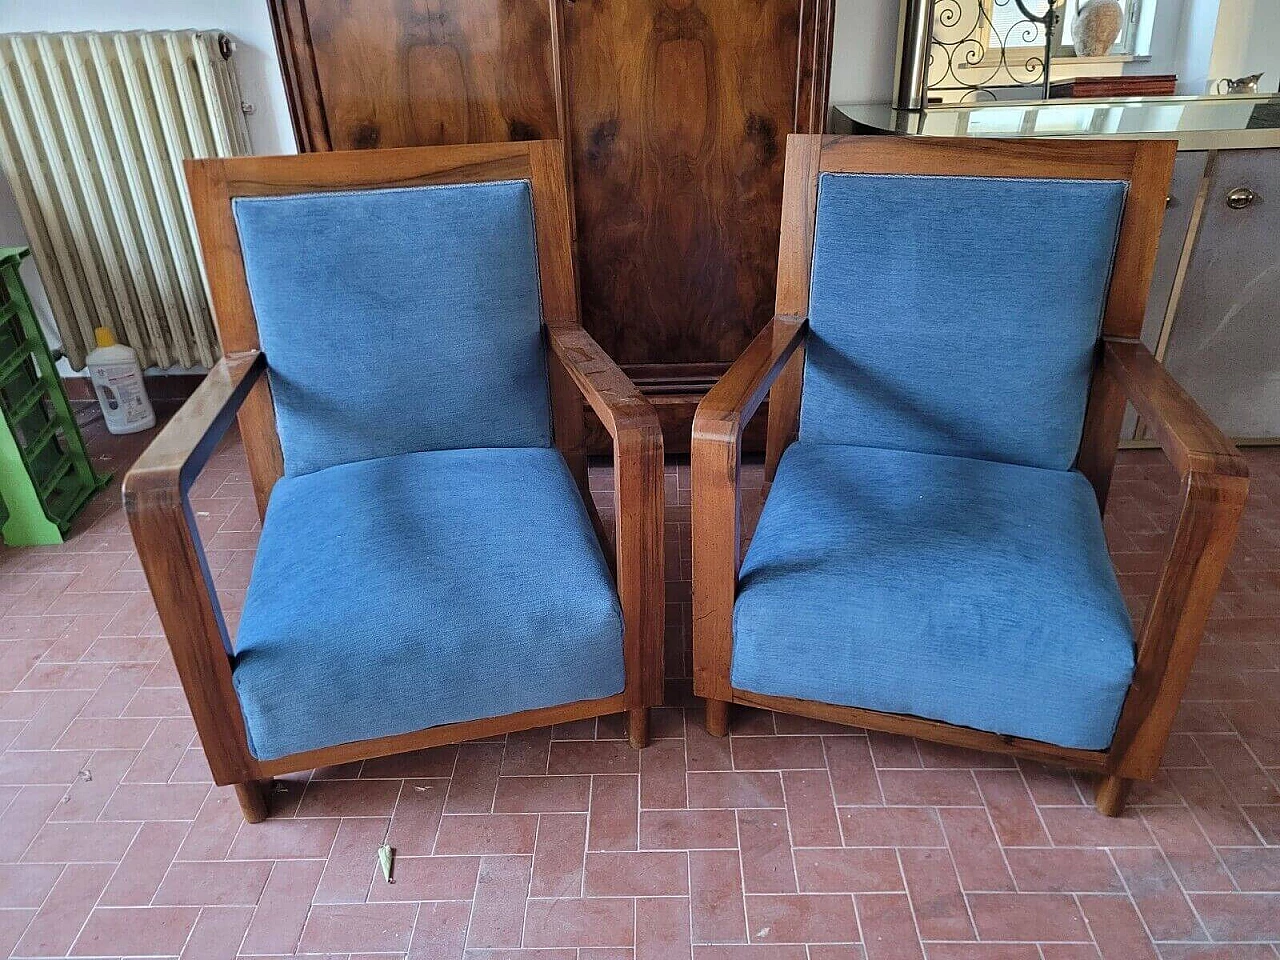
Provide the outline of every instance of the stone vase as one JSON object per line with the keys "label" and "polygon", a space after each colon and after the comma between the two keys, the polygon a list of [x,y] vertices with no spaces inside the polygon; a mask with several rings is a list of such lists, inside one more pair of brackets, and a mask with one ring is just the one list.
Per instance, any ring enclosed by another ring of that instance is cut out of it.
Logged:
{"label": "stone vase", "polygon": [[1090,0],[1078,8],[1073,26],[1073,36],[1076,55],[1083,57],[1098,57],[1107,55],[1120,33],[1123,25],[1123,11],[1119,0]]}

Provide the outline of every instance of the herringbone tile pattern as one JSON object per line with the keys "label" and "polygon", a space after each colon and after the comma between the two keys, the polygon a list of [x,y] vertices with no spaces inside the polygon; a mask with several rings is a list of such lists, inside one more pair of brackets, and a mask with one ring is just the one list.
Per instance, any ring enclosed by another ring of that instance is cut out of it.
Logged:
{"label": "herringbone tile pattern", "polygon": [[[0,553],[0,955],[219,958],[303,955],[451,960],[897,960],[1142,960],[1276,960],[1280,929],[1280,640],[1280,451],[1249,454],[1256,479],[1243,533],[1160,778],[1136,790],[1130,813],[1116,821],[1097,816],[1084,780],[1036,765],[766,713],[739,712],[730,741],[709,739],[689,695],[689,498],[687,466],[668,471],[670,707],[657,711],[654,746],[638,755],[627,747],[615,717],[326,770],[281,782],[268,823],[244,826],[231,791],[213,788],[112,487],[65,547]],[[1176,485],[1157,454],[1123,454],[1107,526],[1118,568],[1137,612],[1158,568]],[[250,572],[257,524],[241,451],[234,441],[218,453],[199,486],[195,506],[229,620],[234,624]],[[381,880],[374,851],[385,839],[398,849],[395,885]],[[94,441],[122,467],[138,444]],[[607,475],[600,473],[600,500],[609,511]]]}

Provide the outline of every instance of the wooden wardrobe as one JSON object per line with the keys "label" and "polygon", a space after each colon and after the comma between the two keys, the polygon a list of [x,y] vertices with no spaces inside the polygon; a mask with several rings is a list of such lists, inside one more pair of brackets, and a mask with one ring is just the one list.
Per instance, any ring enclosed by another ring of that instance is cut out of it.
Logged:
{"label": "wooden wardrobe", "polygon": [[269,0],[300,150],[308,151],[547,138],[566,141],[584,325],[652,399],[662,416],[669,450],[686,450],[696,401],[772,315],[786,134],[822,131],[826,113],[834,0]]}

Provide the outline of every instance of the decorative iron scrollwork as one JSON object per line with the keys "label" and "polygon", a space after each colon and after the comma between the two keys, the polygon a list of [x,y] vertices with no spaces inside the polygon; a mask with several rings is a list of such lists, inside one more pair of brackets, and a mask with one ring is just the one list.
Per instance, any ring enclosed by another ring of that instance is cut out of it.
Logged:
{"label": "decorative iron scrollwork", "polygon": [[1043,0],[1044,12],[1034,13],[1024,0],[934,0],[934,12],[928,62],[927,85],[929,91],[961,91],[960,101],[999,100],[995,90],[1041,86],[1042,97],[1047,98],[1049,90],[1049,70],[1055,33],[1060,18],[1054,0]]}

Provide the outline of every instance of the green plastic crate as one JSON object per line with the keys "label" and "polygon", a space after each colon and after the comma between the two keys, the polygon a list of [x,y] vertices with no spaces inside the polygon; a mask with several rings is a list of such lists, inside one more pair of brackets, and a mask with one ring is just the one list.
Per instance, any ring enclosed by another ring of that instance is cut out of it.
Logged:
{"label": "green plastic crate", "polygon": [[0,497],[8,507],[2,528],[4,543],[13,546],[61,543],[75,516],[110,479],[93,469],[51,355],[35,317],[18,269],[28,248],[0,248],[0,410],[4,422],[0,434]]}

